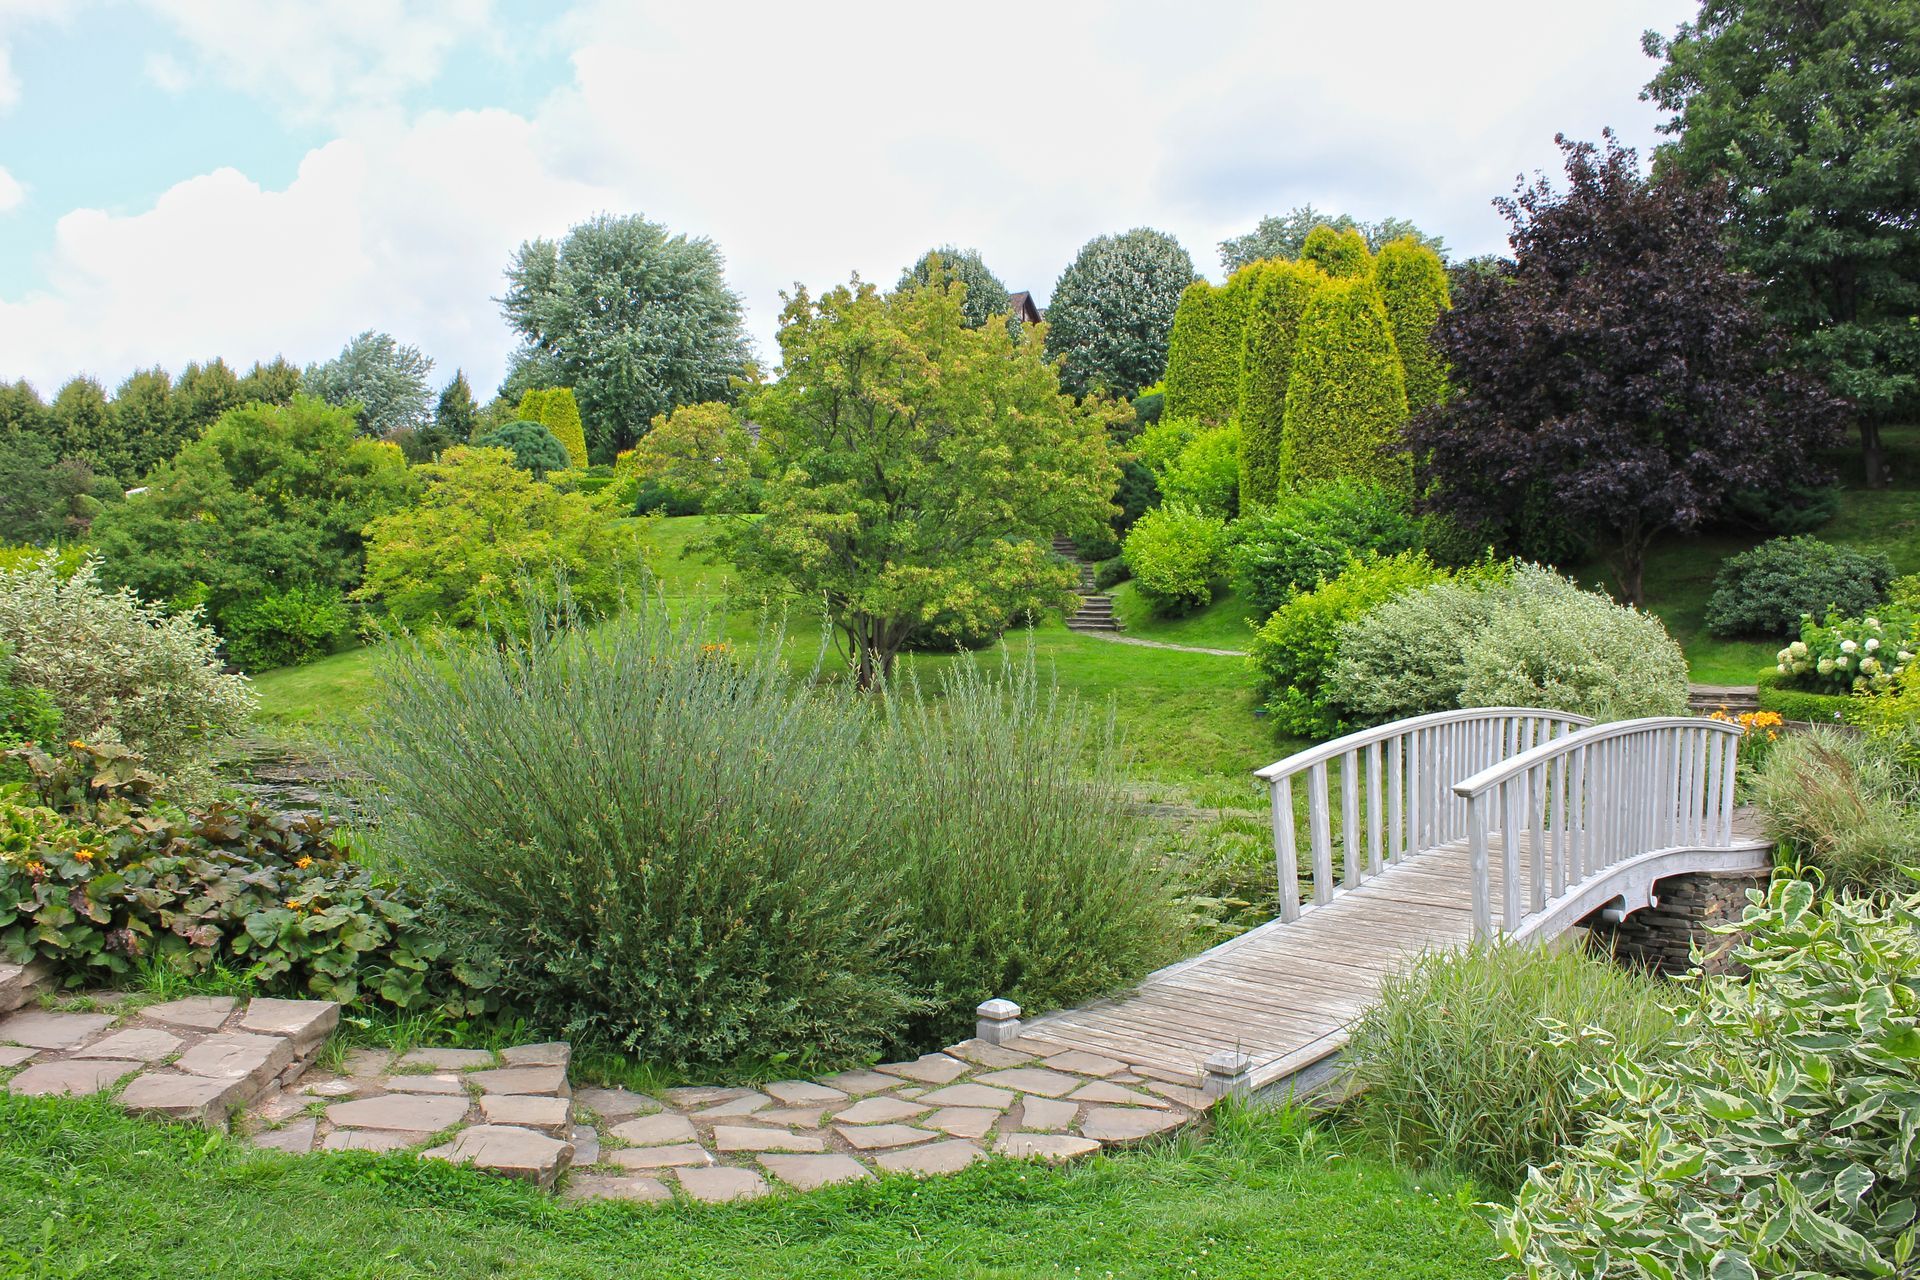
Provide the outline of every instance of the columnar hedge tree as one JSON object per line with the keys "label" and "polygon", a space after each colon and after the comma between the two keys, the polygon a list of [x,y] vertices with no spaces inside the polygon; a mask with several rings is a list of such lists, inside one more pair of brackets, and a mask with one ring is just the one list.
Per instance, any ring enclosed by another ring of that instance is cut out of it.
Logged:
{"label": "columnar hedge tree", "polygon": [[1404,376],[1384,302],[1370,279],[1334,279],[1315,294],[1303,315],[1286,396],[1279,467],[1281,485],[1295,487],[1344,478],[1365,480],[1403,489],[1411,485],[1411,465],[1401,437],[1409,417]]}
{"label": "columnar hedge tree", "polygon": [[1302,318],[1312,297],[1329,281],[1323,272],[1311,263],[1280,261],[1266,264],[1249,301],[1242,348],[1239,417],[1242,432],[1240,497],[1243,508],[1271,503],[1279,492],[1284,412]]}
{"label": "columnar hedge tree", "polygon": [[547,428],[566,450],[574,468],[583,469],[589,464],[585,433],[579,408],[572,389],[564,387],[530,389],[523,394],[519,408],[520,419],[539,422]]}
{"label": "columnar hedge tree", "polygon": [[1445,367],[1433,345],[1433,331],[1441,313],[1451,305],[1447,273],[1437,254],[1412,239],[1399,239],[1384,246],[1375,259],[1374,279],[1387,310],[1405,375],[1406,392],[1410,411],[1416,413],[1440,402],[1445,392]]}
{"label": "columnar hedge tree", "polygon": [[1886,483],[1878,430],[1920,402],[1920,217],[1920,15],[1912,0],[1703,0],[1698,17],[1668,40],[1647,32],[1646,52],[1667,61],[1643,94],[1675,115],[1663,129],[1678,138],[1662,155],[1693,180],[1720,184],[1730,195],[1735,262],[1761,280],[1763,302],[1792,338],[1796,356],[1821,371],[1833,390],[1855,401],[1869,484]]}
{"label": "columnar hedge tree", "polygon": [[1505,532],[1519,512],[1542,506],[1609,554],[1628,603],[1640,603],[1646,550],[1661,533],[1690,531],[1724,511],[1736,494],[1818,476],[1812,452],[1834,441],[1840,407],[1824,390],[1782,368],[1783,345],[1758,306],[1758,281],[1733,267],[1722,235],[1725,196],[1667,170],[1643,179],[1636,155],[1608,135],[1605,150],[1562,138],[1569,187],[1558,193],[1544,177],[1500,203],[1517,257],[1510,277],[1472,276],[1438,326],[1438,347],[1451,367],[1449,396],[1414,419],[1407,441],[1426,465],[1421,488],[1431,504],[1480,531]]}
{"label": "columnar hedge tree", "polygon": [[1239,400],[1240,354],[1247,309],[1261,266],[1244,267],[1219,288],[1203,280],[1196,281],[1183,292],[1170,336],[1165,378],[1165,414],[1219,426],[1234,415]]}
{"label": "columnar hedge tree", "polygon": [[600,216],[571,229],[563,241],[532,240],[520,246],[507,270],[509,289],[500,301],[506,318],[528,345],[515,359],[547,382],[569,386],[577,393],[591,453],[605,460],[633,443],[653,418],[682,404],[726,397],[748,354],[741,299],[725,285],[723,256],[710,240],[676,235],[643,217]]}
{"label": "columnar hedge tree", "polygon": [[1335,278],[1358,278],[1368,274],[1372,265],[1372,256],[1364,236],[1356,229],[1337,230],[1329,225],[1317,226],[1307,237],[1300,251],[1300,261],[1313,263]]}
{"label": "columnar hedge tree", "polygon": [[1166,367],[1169,336],[1182,293],[1197,278],[1190,256],[1174,237],[1149,228],[1138,228],[1123,234],[1098,237],[1088,242],[1056,282],[1046,309],[1046,355],[1061,362],[1061,385],[1078,396],[1098,389],[1129,398],[1140,388],[1158,381]]}
{"label": "columnar hedge tree", "polygon": [[1108,449],[1102,403],[1064,396],[1037,332],[1024,332],[1016,345],[1002,322],[969,329],[954,292],[914,288],[889,295],[858,281],[814,297],[801,289],[787,301],[780,335],[783,375],[751,400],[767,474],[759,518],[731,521],[722,543],[742,570],[822,602],[863,687],[887,676],[899,651],[918,630],[937,622],[957,634],[988,632],[1022,612],[1062,606],[1069,597],[1072,576],[1044,544],[1053,533],[1092,534],[1108,524],[1117,471]]}

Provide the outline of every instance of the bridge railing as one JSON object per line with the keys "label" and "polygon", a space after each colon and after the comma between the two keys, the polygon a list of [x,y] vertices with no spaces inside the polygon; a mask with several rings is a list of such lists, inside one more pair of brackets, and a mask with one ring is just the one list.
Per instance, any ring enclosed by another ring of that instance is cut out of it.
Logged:
{"label": "bridge railing", "polygon": [[1465,807],[1475,937],[1487,937],[1494,932],[1490,850],[1496,836],[1499,842],[1502,928],[1514,933],[1528,913],[1631,858],[1668,849],[1729,847],[1733,841],[1734,781],[1740,726],[1731,722],[1689,717],[1654,717],[1592,726],[1491,764],[1451,787]]}
{"label": "bridge railing", "polygon": [[[1295,921],[1302,911],[1294,791],[1295,779],[1304,779],[1313,904],[1319,905],[1414,854],[1467,836],[1469,804],[1452,789],[1457,779],[1535,749],[1592,722],[1588,717],[1551,710],[1503,707],[1442,711],[1360,731],[1296,754],[1255,772],[1270,788],[1281,920]],[[1332,768],[1337,766],[1341,873],[1336,884],[1332,808],[1336,802]]]}

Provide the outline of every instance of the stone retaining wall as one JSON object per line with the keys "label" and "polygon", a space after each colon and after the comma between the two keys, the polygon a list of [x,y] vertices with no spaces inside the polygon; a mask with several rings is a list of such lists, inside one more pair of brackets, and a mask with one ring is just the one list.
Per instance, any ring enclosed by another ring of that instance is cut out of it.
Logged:
{"label": "stone retaining wall", "polygon": [[1769,875],[1744,872],[1696,872],[1664,878],[1655,884],[1656,905],[1640,910],[1616,926],[1595,916],[1587,922],[1595,945],[1621,961],[1668,975],[1685,973],[1693,967],[1693,951],[1696,946],[1703,952],[1702,970],[1721,974],[1734,966],[1728,956],[1739,940],[1738,935],[1715,934],[1712,927],[1737,922],[1745,911],[1749,889],[1765,889]]}

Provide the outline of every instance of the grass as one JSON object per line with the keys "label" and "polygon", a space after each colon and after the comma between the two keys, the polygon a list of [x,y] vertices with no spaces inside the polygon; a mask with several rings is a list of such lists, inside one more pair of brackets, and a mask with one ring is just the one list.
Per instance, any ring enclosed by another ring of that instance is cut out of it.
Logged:
{"label": "grass", "polygon": [[0,1099],[0,1275],[125,1278],[196,1276],[403,1280],[444,1274],[501,1277],[851,1278],[1210,1277],[1338,1276],[1355,1280],[1472,1280],[1504,1274],[1465,1184],[1439,1179],[1423,1182],[1372,1159],[1340,1152],[1326,1134],[1285,1112],[1227,1114],[1204,1146],[1184,1141],[1058,1171],[997,1160],[923,1183],[898,1178],[733,1206],[573,1204],[513,1183],[404,1156],[337,1155],[296,1157],[254,1151],[219,1135],[128,1118],[98,1101]]}
{"label": "grass", "polygon": [[1247,622],[1248,605],[1238,593],[1230,590],[1203,609],[1183,618],[1165,619],[1154,616],[1131,582],[1123,582],[1113,589],[1114,611],[1128,635],[1151,640],[1205,647],[1248,651],[1254,632]]}

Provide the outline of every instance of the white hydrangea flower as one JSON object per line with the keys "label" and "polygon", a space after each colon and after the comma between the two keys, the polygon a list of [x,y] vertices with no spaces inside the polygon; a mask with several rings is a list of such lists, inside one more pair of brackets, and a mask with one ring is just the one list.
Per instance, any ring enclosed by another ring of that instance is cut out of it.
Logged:
{"label": "white hydrangea flower", "polygon": [[1872,617],[1868,617],[1863,620],[1865,626],[1871,629],[1877,630],[1881,628],[1881,622],[1876,618]]}
{"label": "white hydrangea flower", "polygon": [[1807,645],[1803,641],[1797,640],[1788,645],[1789,650],[1795,657],[1806,657],[1809,652]]}
{"label": "white hydrangea flower", "polygon": [[1842,652],[1846,654],[1851,654],[1857,651],[1859,645],[1854,641],[1850,639],[1842,641],[1840,648]]}
{"label": "white hydrangea flower", "polygon": [[1872,657],[1861,659],[1860,670],[1867,675],[1873,675],[1880,670],[1880,664],[1878,660]]}
{"label": "white hydrangea flower", "polygon": [[1836,668],[1843,670],[1847,669],[1851,661],[1849,657],[1843,654],[1834,659],[1834,664]]}
{"label": "white hydrangea flower", "polygon": [[1834,659],[1824,657],[1819,660],[1817,665],[1817,669],[1820,674],[1825,675],[1831,674],[1835,668]]}
{"label": "white hydrangea flower", "polygon": [[1878,638],[1869,638],[1865,644],[1866,650],[1871,653],[1879,649],[1881,643]]}

